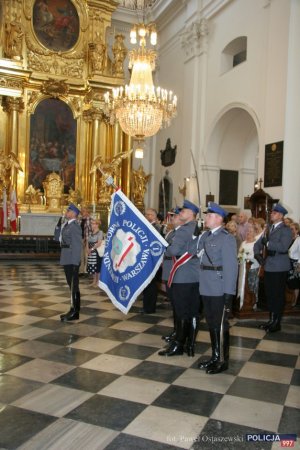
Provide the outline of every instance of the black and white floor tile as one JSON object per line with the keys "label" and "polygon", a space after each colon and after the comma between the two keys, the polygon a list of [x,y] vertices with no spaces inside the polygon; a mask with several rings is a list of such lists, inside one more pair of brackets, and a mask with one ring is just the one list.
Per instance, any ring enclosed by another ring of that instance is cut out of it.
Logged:
{"label": "black and white floor tile", "polygon": [[[158,351],[162,346],[161,335],[172,330],[171,310],[167,302],[161,297],[156,314],[140,315],[141,302],[137,302],[126,316],[118,311],[103,292],[90,286],[91,280],[81,279],[82,308],[79,322],[62,323],[58,316],[69,309],[69,294],[62,269],[57,263],[1,261],[0,286],[0,449],[36,450],[101,449],[113,450],[238,449],[280,449],[280,442],[246,442],[245,434],[273,433],[296,434],[300,437],[300,324],[297,318],[284,318],[281,332],[268,335],[257,327],[256,321],[232,319],[231,324],[230,368],[227,372],[213,376],[197,369],[197,361],[205,354],[210,354],[209,336],[205,322],[201,322],[195,357],[179,356],[168,358],[159,356]],[[299,439],[293,448],[300,448]]]}

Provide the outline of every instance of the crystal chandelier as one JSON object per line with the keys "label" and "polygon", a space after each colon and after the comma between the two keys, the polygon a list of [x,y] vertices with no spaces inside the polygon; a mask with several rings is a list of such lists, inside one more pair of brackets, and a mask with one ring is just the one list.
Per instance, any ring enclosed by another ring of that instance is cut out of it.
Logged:
{"label": "crystal chandelier", "polygon": [[104,94],[106,111],[110,116],[112,121],[118,120],[123,131],[139,141],[143,141],[145,137],[149,137],[155,135],[161,127],[169,126],[171,119],[176,115],[177,107],[177,98],[172,91],[168,91],[159,87],[155,87],[153,83],[152,73],[155,68],[155,62],[157,55],[156,50],[146,48],[147,38],[154,47],[157,41],[157,32],[154,24],[146,25],[143,23],[134,26],[130,33],[130,40],[131,44],[137,44],[137,39],[139,39],[139,46],[129,52],[129,69],[132,69],[131,77],[129,85],[117,87],[112,90],[112,95],[108,92]]}

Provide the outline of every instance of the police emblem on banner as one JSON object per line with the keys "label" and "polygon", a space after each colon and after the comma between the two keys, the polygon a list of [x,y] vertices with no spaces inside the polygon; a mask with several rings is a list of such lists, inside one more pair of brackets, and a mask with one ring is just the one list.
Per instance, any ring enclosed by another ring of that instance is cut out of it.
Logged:
{"label": "police emblem on banner", "polygon": [[99,287],[103,289],[111,299],[115,306],[126,314],[138,296],[150,282],[153,278],[161,264],[164,252],[168,244],[157,231],[145,218],[141,213],[119,189],[112,197],[111,211],[112,212],[106,238],[106,243],[104,255],[102,262]]}

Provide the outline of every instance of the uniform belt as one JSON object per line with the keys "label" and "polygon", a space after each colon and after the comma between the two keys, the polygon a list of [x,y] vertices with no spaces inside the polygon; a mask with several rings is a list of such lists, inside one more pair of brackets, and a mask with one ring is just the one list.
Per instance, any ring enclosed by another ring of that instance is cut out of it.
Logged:
{"label": "uniform belt", "polygon": [[[172,260],[173,258],[173,257],[165,256],[164,259],[167,260]],[[176,258],[177,259],[179,258],[183,255],[178,255],[174,257]],[[190,259],[194,259],[198,257],[195,255]]]}
{"label": "uniform belt", "polygon": [[273,250],[267,250],[267,256],[275,256],[276,254],[283,255],[288,254],[287,250],[286,252],[281,252]]}
{"label": "uniform belt", "polygon": [[200,269],[205,270],[220,271],[224,270],[223,269],[223,266],[211,266],[200,264]]}
{"label": "uniform belt", "polygon": [[70,245],[65,244],[61,244],[61,248],[70,248]]}

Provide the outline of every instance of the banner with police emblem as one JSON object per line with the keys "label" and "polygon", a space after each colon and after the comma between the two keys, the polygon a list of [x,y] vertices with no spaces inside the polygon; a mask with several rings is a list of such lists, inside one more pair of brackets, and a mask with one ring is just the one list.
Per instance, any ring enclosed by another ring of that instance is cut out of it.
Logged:
{"label": "banner with police emblem", "polygon": [[168,244],[152,225],[148,222],[138,209],[137,209],[120,189],[114,193],[112,197],[110,222],[106,237],[106,241],[104,255],[102,260],[99,287],[105,291],[115,306],[126,315],[138,296],[150,282],[154,277],[162,262],[164,252]]}

